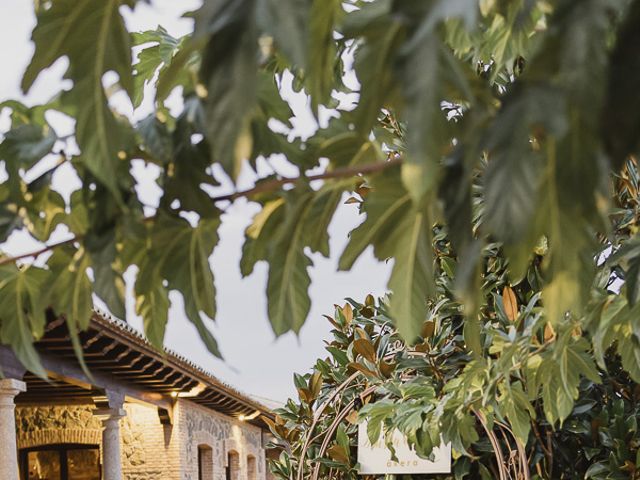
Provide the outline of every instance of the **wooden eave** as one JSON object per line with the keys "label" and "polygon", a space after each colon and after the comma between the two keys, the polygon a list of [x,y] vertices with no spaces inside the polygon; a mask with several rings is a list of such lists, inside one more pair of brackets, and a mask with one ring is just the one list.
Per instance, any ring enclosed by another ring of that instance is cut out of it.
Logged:
{"label": "wooden eave", "polygon": [[[160,407],[172,404],[178,398],[184,398],[210,409],[231,416],[251,416],[258,410],[259,416],[247,421],[266,429],[262,416],[274,418],[270,409],[221,381],[213,375],[181,356],[171,351],[158,351],[137,331],[125,323],[95,310],[88,328],[79,334],[86,364],[94,379],[88,378],[82,373],[76,357],[66,323],[63,318],[53,319],[47,324],[44,336],[35,345],[47,370],[53,374],[53,378],[46,380],[27,372],[24,378],[27,383],[27,390],[16,398],[17,404],[84,403],[91,402],[105,384],[120,386],[124,394],[143,400],[147,399]],[[84,378],[87,382],[69,382],[68,377]],[[58,372],[62,367],[73,374],[65,376],[64,372]]]}

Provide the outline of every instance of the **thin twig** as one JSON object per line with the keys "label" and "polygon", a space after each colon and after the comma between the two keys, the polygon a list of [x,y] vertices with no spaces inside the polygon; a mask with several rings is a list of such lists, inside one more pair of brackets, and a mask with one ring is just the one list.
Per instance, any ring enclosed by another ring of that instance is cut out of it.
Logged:
{"label": "thin twig", "polygon": [[[249,189],[228,194],[211,197],[211,201],[215,203],[225,201],[231,201],[243,197],[249,197],[261,193],[271,192],[285,185],[302,181],[309,181],[343,178],[382,171],[388,168],[402,163],[401,157],[397,156],[387,161],[349,167],[339,168],[319,174],[307,176],[303,175],[296,177],[287,177],[269,180],[259,184]],[[64,241],[47,245],[38,250],[16,256],[5,257],[0,259],[0,266],[18,261],[22,259],[32,257],[36,258],[41,255],[57,247],[73,243],[82,239],[82,236],[78,235]],[[153,220],[154,216],[144,218],[145,222]],[[62,162],[53,169],[58,167]]]}
{"label": "thin twig", "polygon": [[251,196],[256,194],[270,192],[282,186],[304,180],[305,181],[323,180],[327,179],[344,178],[361,174],[374,173],[384,170],[392,166],[398,165],[402,163],[402,159],[397,157],[384,162],[379,162],[358,166],[340,168],[314,175],[306,176],[302,175],[297,177],[286,177],[268,180],[253,187],[247,190],[236,192],[230,194],[212,197],[212,202],[231,201],[243,197]]}
{"label": "thin twig", "polygon": [[15,256],[2,258],[0,260],[0,266],[10,263],[14,263],[17,261],[25,258],[34,257],[34,259],[47,252],[61,246],[73,243],[77,241],[81,240],[82,236],[74,236],[72,238],[52,244],[46,245],[42,248],[38,250],[31,252]]}

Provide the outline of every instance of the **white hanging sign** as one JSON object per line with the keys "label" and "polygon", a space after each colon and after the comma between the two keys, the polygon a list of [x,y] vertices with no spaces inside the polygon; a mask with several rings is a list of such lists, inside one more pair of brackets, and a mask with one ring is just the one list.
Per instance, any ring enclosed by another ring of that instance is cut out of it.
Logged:
{"label": "white hanging sign", "polygon": [[367,434],[367,422],[361,422],[358,428],[358,462],[360,466],[359,475],[394,474],[412,474],[451,473],[451,445],[447,444],[434,448],[432,461],[420,458],[413,449],[410,449],[404,436],[398,431],[394,432],[393,443],[396,453],[397,461],[392,460],[391,453],[384,443],[382,435],[376,444],[372,446],[369,441]]}

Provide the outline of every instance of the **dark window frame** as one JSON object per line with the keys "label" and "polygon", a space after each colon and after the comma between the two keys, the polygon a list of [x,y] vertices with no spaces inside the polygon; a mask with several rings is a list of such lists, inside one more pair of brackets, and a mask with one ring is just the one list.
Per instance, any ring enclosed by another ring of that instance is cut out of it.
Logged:
{"label": "dark window frame", "polygon": [[[96,444],[85,444],[64,443],[60,444],[48,444],[25,448],[19,450],[19,460],[21,475],[21,480],[28,480],[27,474],[28,470],[28,454],[33,452],[48,451],[53,451],[58,453],[61,472],[61,480],[70,480],[68,477],[68,451],[75,450],[96,450],[100,453],[100,446]],[[100,456],[98,454],[98,459],[99,478],[102,478],[102,470],[100,462]]]}

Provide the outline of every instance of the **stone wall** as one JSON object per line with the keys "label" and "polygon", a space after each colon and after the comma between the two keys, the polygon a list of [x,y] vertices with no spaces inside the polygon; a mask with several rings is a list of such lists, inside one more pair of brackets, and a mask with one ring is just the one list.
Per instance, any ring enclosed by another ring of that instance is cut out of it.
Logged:
{"label": "stone wall", "polygon": [[161,424],[156,408],[140,404],[128,403],[124,406],[127,414],[121,421],[121,448],[123,477],[127,480],[178,480],[180,476],[178,445],[176,441],[176,426],[166,426]]}
{"label": "stone wall", "polygon": [[229,453],[237,454],[237,457],[231,456],[233,462],[238,461],[237,465],[233,465],[233,470],[238,472],[238,480],[248,480],[249,468],[250,458],[255,458],[255,476],[250,480],[265,480],[265,459],[260,428],[210,410],[186,400],[180,400],[176,406],[174,414],[179,431],[181,453],[182,473],[180,480],[198,480],[198,445],[204,445],[212,449],[213,465],[212,478],[203,480],[225,480],[225,469],[230,458]]}
{"label": "stone wall", "polygon": [[[173,426],[165,426],[161,424],[155,407],[134,403],[125,403],[126,416],[120,421],[121,431],[122,476],[126,480],[198,480],[198,446],[206,450],[203,480],[225,480],[225,469],[231,457],[233,462],[232,469],[238,480],[266,480],[265,452],[262,448],[261,430],[257,427],[210,410],[181,398],[174,407]],[[18,449],[49,444],[72,443],[101,445],[102,423],[92,414],[92,406],[46,406],[28,407],[18,406],[16,410],[16,421]]]}
{"label": "stone wall", "polygon": [[91,412],[92,408],[87,406],[75,406],[71,407],[55,406],[19,407],[15,410],[17,435],[17,445],[19,449],[49,444],[71,443],[100,445],[101,441],[101,434],[102,430],[101,423]]}

